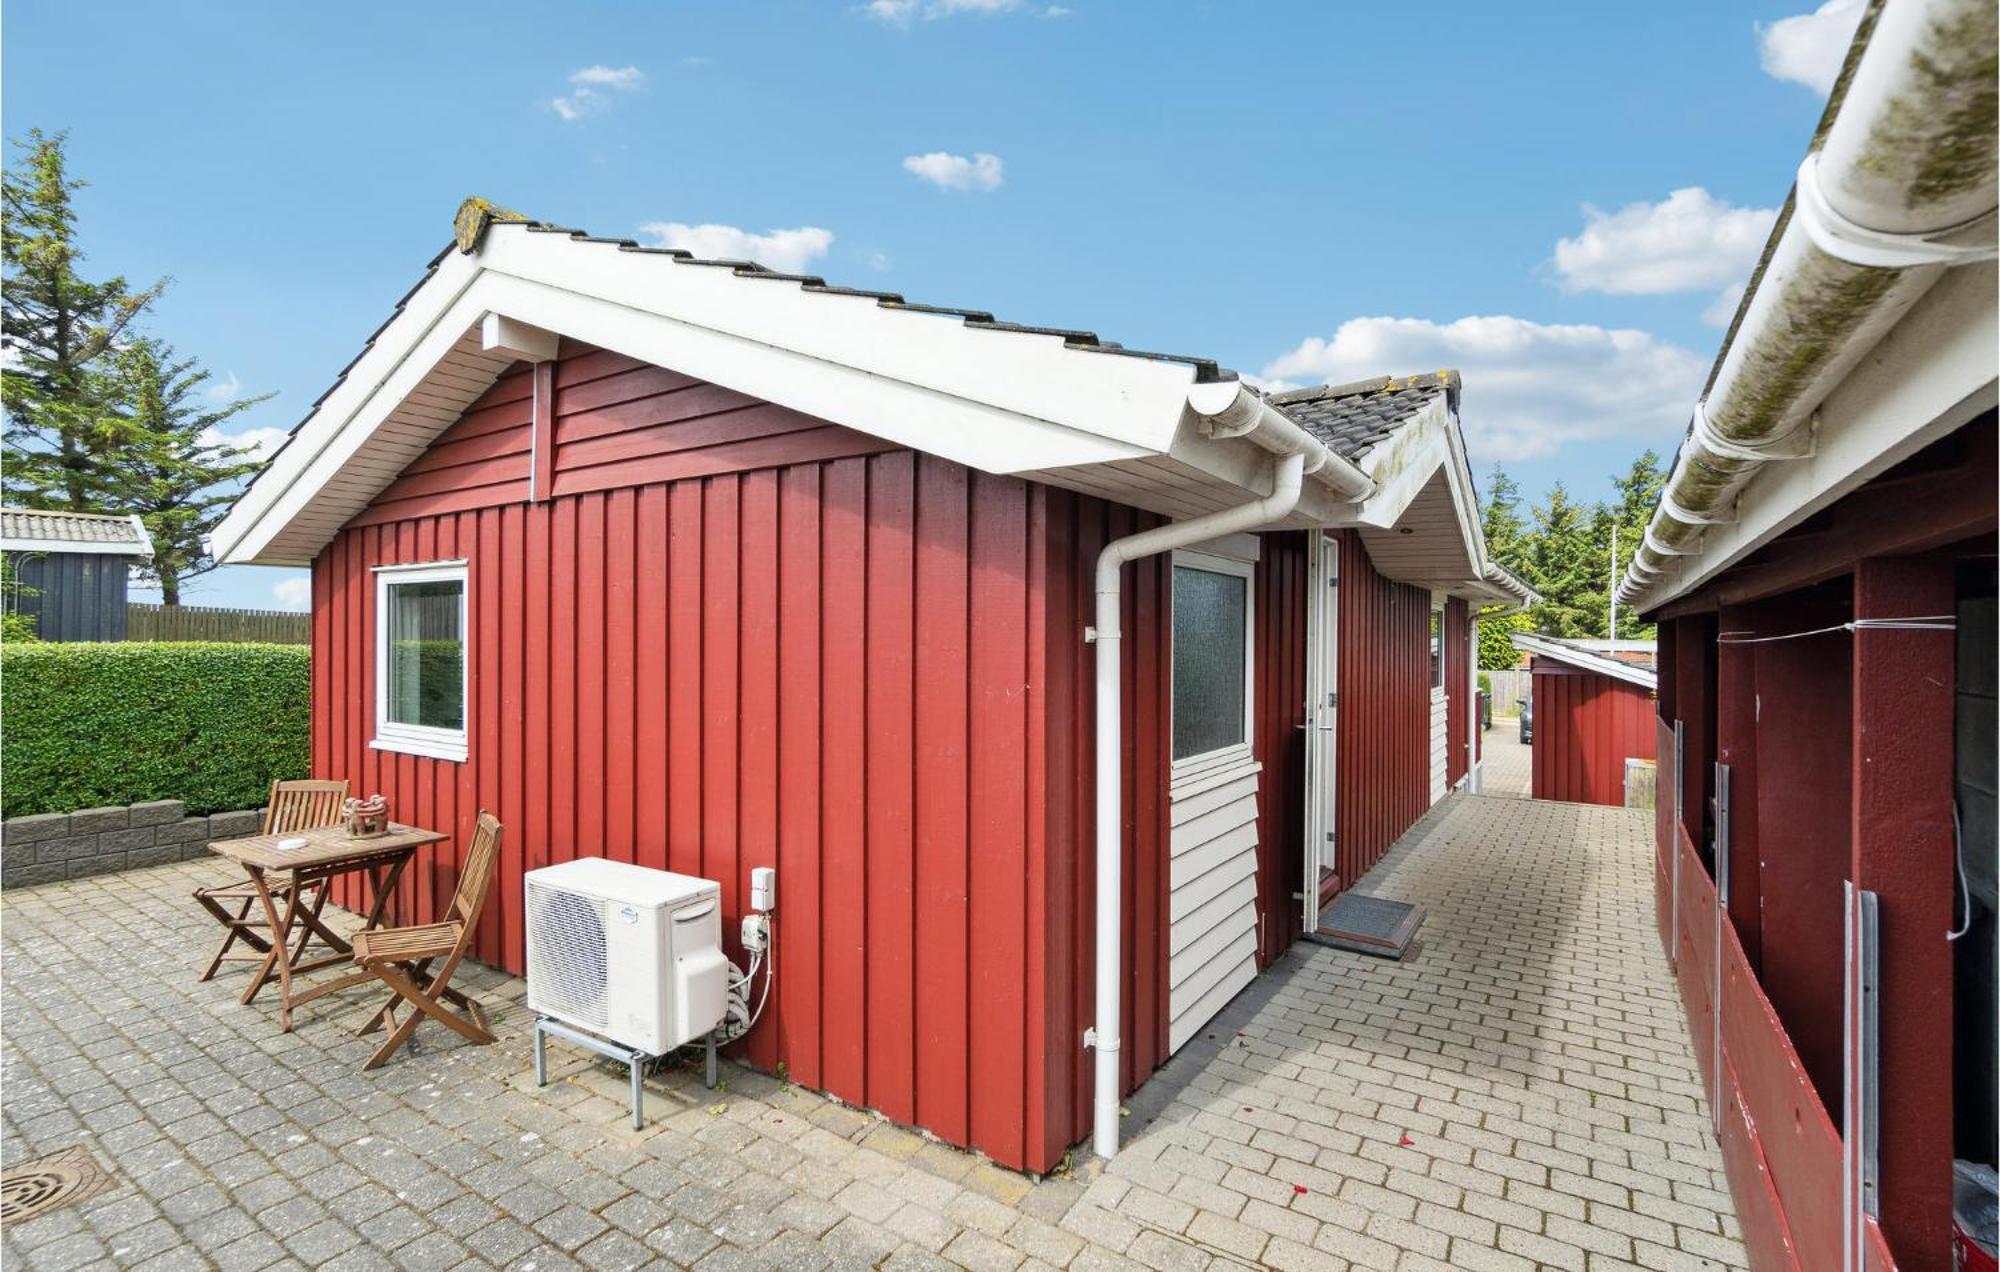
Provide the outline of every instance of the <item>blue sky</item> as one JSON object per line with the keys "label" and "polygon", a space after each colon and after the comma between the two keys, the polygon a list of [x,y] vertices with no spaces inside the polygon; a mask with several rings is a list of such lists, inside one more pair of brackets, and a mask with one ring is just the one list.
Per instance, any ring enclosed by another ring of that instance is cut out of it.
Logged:
{"label": "blue sky", "polygon": [[[885,0],[857,3],[175,5],[14,0],[4,54],[5,131],[68,129],[89,271],[175,279],[151,325],[243,394],[278,393],[235,421],[251,442],[293,427],[449,236],[451,212],[468,193],[593,232],[731,248],[835,278],[1031,322],[1086,327],[1132,346],[1203,354],[1270,381],[1297,384],[1462,367],[1465,422],[1481,482],[1498,459],[1536,496],[1558,478],[1591,499],[1644,446],[1672,449],[1713,355],[1730,302],[1785,195],[1860,7],[1859,0],[1602,4],[1109,3],[1105,0]],[[235,567],[195,582],[189,604],[301,605],[299,572]]]}

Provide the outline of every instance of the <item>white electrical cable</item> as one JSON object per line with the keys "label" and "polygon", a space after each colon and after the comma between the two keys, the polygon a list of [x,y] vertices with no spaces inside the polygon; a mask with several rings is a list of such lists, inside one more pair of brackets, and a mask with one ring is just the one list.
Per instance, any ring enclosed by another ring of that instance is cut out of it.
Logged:
{"label": "white electrical cable", "polygon": [[1725,632],[1718,635],[1716,644],[1752,644],[1778,642],[1832,633],[1868,630],[1897,630],[1952,631],[1956,628],[1955,617],[1951,615],[1937,615],[1906,618],[1861,619],[1810,630],[1773,636],[1755,637],[1743,632]]}
{"label": "white electrical cable", "polygon": [[1954,798],[1952,809],[1954,836],[1954,858],[1960,895],[1964,897],[1963,920],[1956,929],[1945,934],[1947,942],[1954,942],[1962,937],[1969,931],[1973,918],[1973,903],[1964,866],[1962,835],[1959,811]]}

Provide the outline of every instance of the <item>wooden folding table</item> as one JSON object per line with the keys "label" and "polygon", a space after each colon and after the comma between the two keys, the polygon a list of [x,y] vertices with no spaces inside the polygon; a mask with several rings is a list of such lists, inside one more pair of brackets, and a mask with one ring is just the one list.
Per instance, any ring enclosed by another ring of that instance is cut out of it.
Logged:
{"label": "wooden folding table", "polygon": [[[319,914],[326,890],[322,886],[311,904],[301,904],[307,886],[347,873],[366,872],[373,897],[364,918],[363,931],[377,927],[398,880],[418,847],[450,838],[444,833],[391,822],[385,835],[360,839],[349,837],[344,826],[317,827],[281,835],[260,835],[210,842],[209,850],[242,865],[263,906],[271,935],[271,949],[241,997],[248,1005],[267,981],[278,980],[281,994],[280,1026],[289,1033],[295,1007],[342,988],[374,981],[368,973],[357,972],[295,991],[293,979],[334,964],[351,962],[351,944],[324,923]],[[293,965],[289,938],[299,922],[333,953]],[[290,875],[289,895],[282,910],[272,893],[271,876]],[[305,842],[293,848],[279,845],[298,839]]]}

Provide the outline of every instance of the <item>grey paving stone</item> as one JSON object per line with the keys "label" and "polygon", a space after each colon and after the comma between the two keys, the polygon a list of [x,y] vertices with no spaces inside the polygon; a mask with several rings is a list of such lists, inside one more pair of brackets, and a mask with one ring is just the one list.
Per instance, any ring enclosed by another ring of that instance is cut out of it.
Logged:
{"label": "grey paving stone", "polygon": [[605,1222],[584,1208],[574,1205],[564,1205],[531,1225],[536,1232],[553,1245],[565,1251],[575,1251],[607,1229]]}

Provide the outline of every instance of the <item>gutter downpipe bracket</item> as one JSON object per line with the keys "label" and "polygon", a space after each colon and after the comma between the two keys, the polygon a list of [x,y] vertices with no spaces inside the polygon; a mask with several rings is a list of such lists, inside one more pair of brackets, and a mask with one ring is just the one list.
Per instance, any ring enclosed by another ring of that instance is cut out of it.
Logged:
{"label": "gutter downpipe bracket", "polygon": [[1095,572],[1095,621],[1085,632],[1095,654],[1095,1024],[1086,1032],[1085,1045],[1094,1051],[1092,1148],[1106,1160],[1116,1155],[1121,1134],[1122,827],[1121,573],[1127,562],[1231,534],[1261,528],[1286,517],[1297,507],[1308,471],[1353,503],[1373,492],[1373,481],[1240,384],[1224,381],[1225,398],[1214,385],[1195,385],[1188,400],[1210,436],[1248,436],[1273,454],[1270,494],[1242,505],[1148,529],[1110,542],[1099,552]]}

